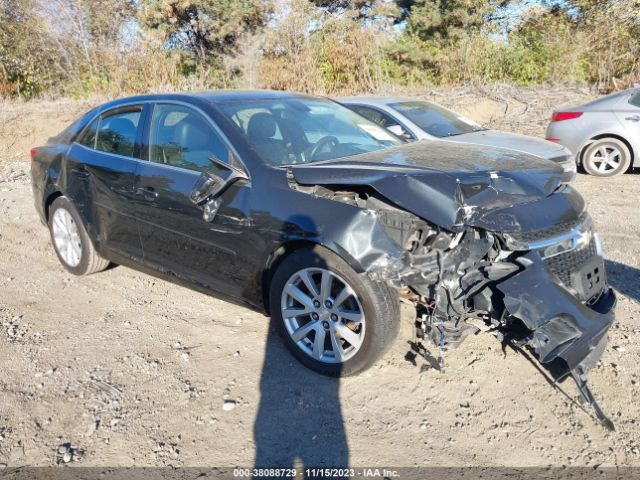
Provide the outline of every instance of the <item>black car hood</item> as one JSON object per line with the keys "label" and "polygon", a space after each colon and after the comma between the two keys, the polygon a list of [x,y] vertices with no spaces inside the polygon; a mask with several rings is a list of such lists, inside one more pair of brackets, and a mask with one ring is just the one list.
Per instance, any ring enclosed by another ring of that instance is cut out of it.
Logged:
{"label": "black car hood", "polygon": [[[561,184],[562,168],[552,162],[527,154],[506,149],[470,144],[455,144],[443,141],[422,141],[341,159],[289,167],[296,182],[305,185],[368,185],[396,205],[446,229],[459,230],[466,225],[502,232],[526,231],[544,228],[557,222],[577,220],[584,209],[584,200],[573,188]],[[527,208],[534,202],[536,208]]]}

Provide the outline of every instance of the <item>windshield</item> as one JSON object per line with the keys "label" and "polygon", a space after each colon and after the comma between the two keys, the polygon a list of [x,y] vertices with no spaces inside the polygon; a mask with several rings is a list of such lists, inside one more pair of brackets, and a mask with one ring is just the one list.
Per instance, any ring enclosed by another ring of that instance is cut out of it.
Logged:
{"label": "windshield", "polygon": [[340,158],[378,150],[389,146],[400,145],[402,141],[386,130],[337,103],[322,99],[308,98],[289,98],[275,100],[233,101],[217,105],[225,116],[231,120],[241,131],[254,149],[265,161],[279,165],[306,163]]}
{"label": "windshield", "polygon": [[401,113],[420,128],[431,135],[440,138],[485,130],[484,128],[472,121],[456,114],[444,108],[429,102],[419,101],[411,101],[391,104],[389,106]]}

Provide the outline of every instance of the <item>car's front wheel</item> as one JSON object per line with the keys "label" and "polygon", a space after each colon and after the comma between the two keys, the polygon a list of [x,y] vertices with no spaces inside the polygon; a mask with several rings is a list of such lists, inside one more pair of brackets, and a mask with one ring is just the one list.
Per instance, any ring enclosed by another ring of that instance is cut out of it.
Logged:
{"label": "car's front wheel", "polygon": [[585,150],[582,158],[583,166],[586,172],[594,176],[609,177],[619,175],[625,172],[629,167],[631,159],[631,154],[629,149],[625,143],[615,138],[605,138],[594,141]]}
{"label": "car's front wheel", "polygon": [[110,263],[97,253],[91,241],[75,207],[65,196],[57,198],[52,204],[49,210],[49,227],[53,246],[59,260],[68,271],[76,275],[85,275],[97,272],[105,269]]}
{"label": "car's front wheel", "polygon": [[277,328],[289,349],[298,360],[315,371],[332,376],[345,376],[360,372],[371,366],[391,345],[398,331],[400,314],[398,298],[394,290],[384,283],[373,281],[363,274],[358,274],[340,257],[321,247],[295,251],[281,263],[272,280],[270,295],[271,313]]}

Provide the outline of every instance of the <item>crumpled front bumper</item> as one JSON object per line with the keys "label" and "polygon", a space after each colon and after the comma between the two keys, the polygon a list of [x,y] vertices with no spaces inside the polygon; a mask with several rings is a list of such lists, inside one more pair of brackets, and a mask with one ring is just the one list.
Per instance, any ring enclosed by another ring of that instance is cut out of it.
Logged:
{"label": "crumpled front bumper", "polygon": [[539,360],[552,374],[555,378],[562,378],[574,370],[579,369],[585,372],[597,362],[603,352],[607,337],[607,332],[614,320],[615,292],[607,285],[593,305],[583,303],[564,287],[553,274],[549,273],[537,252],[529,252],[522,257],[525,269],[499,283],[497,287],[504,295],[504,304],[508,315],[520,319],[531,333],[526,342],[535,352]]}

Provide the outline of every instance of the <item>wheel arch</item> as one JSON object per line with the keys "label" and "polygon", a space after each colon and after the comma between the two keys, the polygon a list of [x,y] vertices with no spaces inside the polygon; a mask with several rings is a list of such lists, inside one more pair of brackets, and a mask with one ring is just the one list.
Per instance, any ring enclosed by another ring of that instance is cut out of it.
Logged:
{"label": "wheel arch", "polygon": [[292,239],[283,243],[270,253],[263,269],[260,281],[261,285],[262,300],[265,313],[270,316],[270,303],[269,299],[272,279],[278,268],[285,259],[297,251],[319,247],[327,250],[338,256],[347,263],[358,273],[364,271],[362,267],[348,252],[336,245],[335,246],[303,239]]}
{"label": "wheel arch", "polygon": [[59,191],[60,190],[55,190],[46,197],[44,204],[44,213],[46,222],[50,221],[49,220],[49,214],[50,208],[54,201],[58,198],[64,196],[63,192]]}

